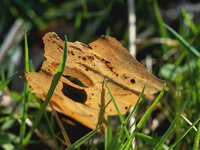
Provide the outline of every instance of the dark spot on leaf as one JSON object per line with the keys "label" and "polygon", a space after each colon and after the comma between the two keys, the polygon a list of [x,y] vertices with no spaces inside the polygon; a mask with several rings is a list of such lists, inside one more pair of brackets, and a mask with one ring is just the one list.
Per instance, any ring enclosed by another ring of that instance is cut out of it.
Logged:
{"label": "dark spot on leaf", "polygon": [[110,62],[105,60],[105,63],[110,63]]}
{"label": "dark spot on leaf", "polygon": [[54,35],[52,35],[50,36],[57,39],[59,37],[55,34],[52,34]]}
{"label": "dark spot on leaf", "polygon": [[130,80],[131,83],[135,83],[135,80],[133,79]]}
{"label": "dark spot on leaf", "polygon": [[81,45],[87,48],[92,49],[90,46],[91,45],[87,45],[85,44],[80,42]]}
{"label": "dark spot on leaf", "polygon": [[81,56],[78,56],[78,58],[81,58]]}
{"label": "dark spot on leaf", "polygon": [[111,113],[112,109],[110,109],[110,111]]}
{"label": "dark spot on leaf", "polygon": [[111,67],[108,68],[112,71],[113,68]]}
{"label": "dark spot on leaf", "polygon": [[84,69],[87,71],[88,71],[88,68]]}
{"label": "dark spot on leaf", "polygon": [[64,49],[64,47],[60,45],[59,46],[60,49]]}
{"label": "dark spot on leaf", "polygon": [[71,51],[71,54],[74,55],[74,53],[75,52]]}
{"label": "dark spot on leaf", "polygon": [[94,93],[91,93],[91,95],[94,95]]}
{"label": "dark spot on leaf", "polygon": [[88,59],[94,60],[94,57],[92,56],[87,56]]}
{"label": "dark spot on leaf", "polygon": [[125,109],[127,110],[128,108],[126,105]]}
{"label": "dark spot on leaf", "polygon": [[86,57],[82,57],[83,60],[86,60]]}
{"label": "dark spot on leaf", "polygon": [[86,94],[85,90],[81,89],[78,89],[71,86],[67,84],[63,83],[63,86],[62,91],[65,96],[73,100],[74,101],[81,103],[84,103],[87,99],[87,92]]}
{"label": "dark spot on leaf", "polygon": [[69,46],[76,50],[80,51],[80,52],[84,53],[81,49],[75,46]]}

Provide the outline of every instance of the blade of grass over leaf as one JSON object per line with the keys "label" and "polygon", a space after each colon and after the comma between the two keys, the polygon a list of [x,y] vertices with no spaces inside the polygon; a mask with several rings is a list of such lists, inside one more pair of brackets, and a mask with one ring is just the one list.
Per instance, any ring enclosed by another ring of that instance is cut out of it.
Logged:
{"label": "blade of grass over leaf", "polygon": [[34,131],[34,130],[38,124],[40,120],[41,119],[46,107],[48,104],[58,83],[60,79],[60,78],[62,75],[65,68],[67,57],[67,38],[65,35],[65,39],[64,48],[63,54],[60,65],[59,66],[56,71],[52,81],[47,95],[45,100],[42,105],[37,115],[36,114],[36,118],[33,124],[33,125],[27,135],[24,141],[23,140],[23,144],[24,146],[28,144],[28,142],[32,135]]}
{"label": "blade of grass over leaf", "polygon": [[102,127],[102,125],[98,127],[83,137],[77,141],[65,150],[73,150],[79,147],[86,141],[90,138],[96,133],[98,129]]}
{"label": "blade of grass over leaf", "polygon": [[[105,110],[112,100],[108,101],[108,102],[101,112],[98,119],[98,124],[97,122],[96,129],[98,127],[102,118],[104,114],[104,112]],[[93,146],[94,138],[93,136],[91,144],[90,145],[91,145],[91,149],[94,149],[92,148]],[[87,144],[89,145],[89,143]]]}
{"label": "blade of grass over leaf", "polygon": [[[28,115],[27,112],[28,114],[28,104],[29,86],[27,82],[25,82],[24,85],[23,101],[23,107],[22,122],[20,128],[20,141],[19,146],[21,150],[21,146],[22,148],[23,146],[22,144],[24,139],[26,128],[26,122],[25,122]],[[29,59],[28,44],[26,30],[24,33],[25,50],[25,72],[29,72]]]}
{"label": "blade of grass over leaf", "polygon": [[195,125],[199,122],[200,118],[198,118],[185,132],[179,139],[174,142],[174,144],[172,144],[172,146],[168,149],[170,150],[176,146],[186,135]]}
{"label": "blade of grass over leaf", "polygon": [[193,54],[197,57],[199,58],[200,56],[200,54],[198,50],[193,47],[185,40],[174,30],[169,26],[166,24],[162,24],[178,39],[192,54]]}
{"label": "blade of grass over leaf", "polygon": [[199,149],[198,146],[199,148],[200,138],[200,124],[199,122],[198,127],[197,134],[196,134],[193,146],[192,150],[198,150]]}
{"label": "blade of grass over leaf", "polygon": [[142,127],[149,117],[156,105],[162,97],[164,94],[166,87],[166,85],[165,85],[160,93],[155,100],[151,105],[148,110],[147,110],[143,116],[140,120],[136,127],[136,128],[133,133],[132,133],[130,137],[131,139],[131,140],[127,140],[127,141],[124,147],[124,150],[128,150],[130,148],[131,144],[132,139],[135,137],[138,132]]}
{"label": "blade of grass over leaf", "polygon": [[138,127],[140,129],[149,117],[156,105],[162,97],[163,96],[165,91],[166,85],[165,85],[160,93],[152,104],[149,108],[145,113],[137,125],[137,129]]}
{"label": "blade of grass over leaf", "polygon": [[195,87],[194,86],[186,100],[180,109],[180,110],[175,118],[168,129],[157,144],[155,148],[156,150],[160,149],[167,139],[173,130],[176,123],[181,117],[181,113],[182,114],[190,99],[191,99],[192,93]]}
{"label": "blade of grass over leaf", "polygon": [[123,127],[125,133],[128,139],[130,139],[130,138],[127,127],[126,128],[124,120],[120,112],[115,100],[107,84],[105,78],[104,80],[104,84],[105,84],[110,96],[115,107],[119,117],[121,124]]}
{"label": "blade of grass over leaf", "polygon": [[105,110],[112,100],[109,100],[105,107],[103,109],[101,113],[100,114],[98,122],[96,126],[96,129],[98,127],[103,116]]}
{"label": "blade of grass over leaf", "polygon": [[127,124],[130,118],[135,111],[138,106],[138,105],[140,101],[143,96],[145,88],[145,86],[144,86],[138,98],[137,102],[134,107],[134,108],[131,112],[130,114],[129,112],[129,114],[125,121],[125,124]]}

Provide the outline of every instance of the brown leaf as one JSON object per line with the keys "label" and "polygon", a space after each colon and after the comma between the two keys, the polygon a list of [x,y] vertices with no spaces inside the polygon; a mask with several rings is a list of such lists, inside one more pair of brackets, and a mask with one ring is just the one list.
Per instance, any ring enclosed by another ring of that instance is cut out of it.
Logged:
{"label": "brown leaf", "polygon": [[[64,114],[93,129],[95,128],[101,112],[110,99],[111,99],[103,83],[103,79],[109,79],[107,83],[115,99],[121,113],[125,114],[131,106],[135,106],[139,94],[142,90],[144,86],[146,86],[144,94],[149,95],[159,92],[164,87],[164,82],[154,76],[147,71],[143,65],[130,55],[127,51],[115,38],[103,36],[97,40],[87,45],[79,42],[73,42],[75,43],[68,42],[68,52],[67,65],[61,78],[50,101],[56,110]],[[27,80],[31,87],[31,91],[35,93],[40,98],[44,100],[46,96],[54,74],[61,60],[63,51],[64,43],[57,35],[58,34],[52,32],[46,34],[43,38],[45,46],[45,56],[47,60],[43,62],[43,65],[38,73],[25,73]],[[105,110],[102,121],[105,122],[108,115],[116,115],[117,113],[112,102],[111,102]],[[76,78],[82,82],[86,87],[79,86],[67,79],[67,76],[71,76]]]}

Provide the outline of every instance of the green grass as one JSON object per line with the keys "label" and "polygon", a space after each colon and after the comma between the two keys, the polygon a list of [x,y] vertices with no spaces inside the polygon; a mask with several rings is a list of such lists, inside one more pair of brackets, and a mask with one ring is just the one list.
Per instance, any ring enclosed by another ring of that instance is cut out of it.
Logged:
{"label": "green grass", "polygon": [[[108,126],[103,142],[87,142],[90,144],[86,149],[98,149],[100,146],[107,150],[114,149],[129,149],[132,139],[136,137],[136,143],[137,149],[191,149],[195,150],[199,149],[200,129],[199,117],[200,111],[200,50],[199,34],[200,24],[197,13],[183,8],[177,14],[177,18],[173,18],[170,5],[176,7],[170,2],[166,1],[169,5],[157,0],[152,0],[146,1],[142,0],[140,1],[135,1],[136,22],[137,34],[144,43],[137,45],[137,58],[141,63],[149,54],[153,59],[153,74],[165,80],[167,84],[164,95],[162,97],[163,91],[151,101],[144,98],[135,106],[133,111],[136,115],[136,120],[132,125],[136,125],[135,131],[130,135],[130,126],[128,126],[129,115],[122,115],[118,112],[119,123],[119,127],[110,123],[113,117],[109,117],[107,122]],[[56,2],[47,0],[31,1],[18,0],[12,3],[9,1],[0,1],[0,25],[1,25],[0,36],[2,42],[13,24],[13,20],[22,19],[24,23],[29,29],[29,45],[30,53],[34,54],[32,48],[41,46],[35,45],[42,38],[37,35],[43,35],[47,29],[59,31],[59,33],[67,33],[69,41],[79,41],[85,43],[91,42],[98,38],[102,34],[110,35],[121,41],[124,47],[128,48],[128,42],[127,5],[127,1],[117,0],[87,1],[73,0]],[[19,76],[16,73],[16,66],[23,60],[21,50],[25,49],[25,71],[29,71],[28,48],[27,40],[25,35],[25,46],[17,43],[13,46],[1,66],[0,98],[0,105],[5,96],[9,96],[13,101],[10,105],[1,107],[0,110],[0,149],[6,150],[23,149],[29,149],[33,146],[37,146],[42,149],[46,142],[50,140],[55,144],[55,149],[66,148],[55,136],[60,136],[61,131],[57,126],[54,116],[48,112],[44,112],[46,106],[53,92],[53,87],[49,92],[48,98],[45,103],[38,100],[34,94],[28,92],[28,84],[24,83],[24,90],[20,93],[12,91],[12,81]],[[73,144],[70,149],[80,149],[84,148],[83,143],[90,138],[94,138],[96,130],[94,130]],[[39,139],[33,134],[34,128],[43,133],[47,134],[49,138]],[[161,37],[176,41],[175,45],[162,42]],[[155,130],[150,128],[153,120],[160,121],[158,126]],[[110,103],[115,103],[115,98],[107,85],[111,98]],[[32,127],[28,126],[25,122],[26,117],[34,123]],[[152,37],[158,37],[159,41],[155,44],[150,42]],[[55,87],[61,73],[60,71],[53,82]],[[180,116],[183,115],[192,123],[190,124]],[[34,71],[33,65],[30,65],[30,71]],[[159,114],[162,115],[164,119],[159,120]],[[150,134],[146,134],[146,130],[150,130]],[[180,1],[175,1],[176,3],[181,5]],[[142,91],[139,99],[141,99],[143,93]],[[198,130],[193,130],[194,125]],[[165,132],[159,132],[161,128]],[[4,43],[0,42],[0,46]],[[197,3],[190,3],[195,5]],[[17,70],[21,74],[20,70]]]}
{"label": "green grass", "polygon": [[65,36],[65,42],[63,54],[60,65],[59,66],[56,71],[50,86],[48,93],[44,102],[41,106],[40,110],[39,110],[35,120],[32,127],[31,128],[23,142],[22,145],[25,146],[29,143],[28,142],[30,139],[34,131],[41,119],[43,114],[44,114],[46,106],[47,106],[52,96],[57,84],[60,79],[61,75],[62,76],[64,69],[66,65],[67,55],[67,39]]}
{"label": "green grass", "polygon": [[[20,128],[20,138],[19,149],[22,149],[22,145],[26,129],[26,122],[25,122],[27,118],[28,114],[28,102],[29,96],[28,98],[29,92],[29,85],[26,81],[24,84],[24,88],[23,103],[23,111],[22,122]],[[27,39],[26,30],[24,33],[25,49],[25,72],[29,72],[29,58],[28,51],[29,53],[28,48],[28,43]]]}

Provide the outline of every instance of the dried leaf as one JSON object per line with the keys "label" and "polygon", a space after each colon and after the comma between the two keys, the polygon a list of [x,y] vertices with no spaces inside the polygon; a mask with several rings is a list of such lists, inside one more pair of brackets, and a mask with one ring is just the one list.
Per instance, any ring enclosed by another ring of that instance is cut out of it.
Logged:
{"label": "dried leaf", "polygon": [[[103,36],[97,40],[87,45],[80,42],[68,42],[68,52],[67,65],[52,97],[51,102],[56,110],[64,114],[93,129],[95,128],[102,110],[111,98],[103,83],[103,79],[109,79],[107,83],[116,101],[120,111],[123,114],[127,112],[130,107],[135,105],[139,94],[142,90],[144,86],[146,86],[144,94],[149,95],[159,92],[164,87],[164,82],[157,78],[146,70],[145,67],[129,54],[125,48],[114,38]],[[56,33],[50,32],[45,35],[43,39],[45,46],[45,56],[47,60],[43,62],[43,65],[38,73],[25,73],[27,80],[31,87],[31,91],[35,93],[40,98],[44,100],[50,86],[54,74],[60,62],[63,52],[64,42],[58,37]],[[111,102],[105,110],[103,122],[106,121],[107,115],[116,115],[117,113],[112,102]],[[70,81],[69,76],[76,78],[82,82],[85,86],[80,86]]]}

